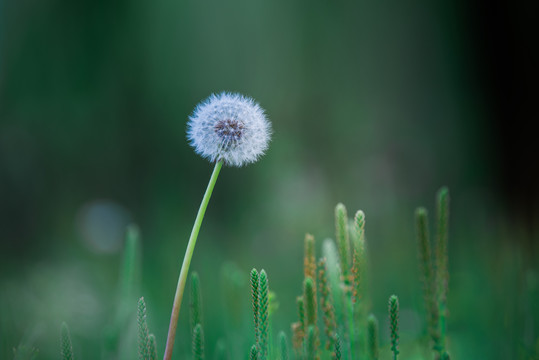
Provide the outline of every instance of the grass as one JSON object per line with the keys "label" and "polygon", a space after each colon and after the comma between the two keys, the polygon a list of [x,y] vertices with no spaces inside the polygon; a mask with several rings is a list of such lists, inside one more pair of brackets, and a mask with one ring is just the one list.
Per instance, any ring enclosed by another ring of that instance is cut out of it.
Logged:
{"label": "grass", "polygon": [[[296,270],[303,273],[303,282],[298,286],[296,304],[280,305],[270,283],[271,274],[264,270],[251,269],[250,278],[235,266],[228,266],[218,278],[224,290],[223,295],[203,302],[203,293],[210,292],[197,272],[191,272],[189,284],[189,306],[190,350],[182,340],[175,358],[210,359],[304,360],[319,359],[363,359],[367,360],[388,359],[448,359],[455,353],[462,357],[467,348],[475,349],[459,327],[460,318],[453,322],[450,304],[456,307],[455,313],[459,314],[458,302],[447,300],[462,298],[462,293],[452,294],[452,283],[461,292],[463,279],[459,276],[449,282],[449,192],[443,187],[436,195],[435,228],[434,237],[430,236],[429,216],[426,208],[420,207],[415,211],[417,246],[417,282],[423,288],[415,297],[422,300],[422,305],[410,303],[408,294],[401,299],[398,293],[389,297],[386,314],[380,313],[381,304],[372,302],[383,293],[392,293],[399,289],[383,288],[376,281],[377,275],[373,271],[371,250],[365,236],[368,228],[365,214],[359,210],[351,220],[343,203],[335,207],[335,238],[318,241],[310,234],[305,235],[303,263],[296,264]],[[131,225],[127,230],[125,251],[119,285],[119,298],[115,313],[102,335],[103,358],[154,360],[162,358],[159,338],[150,332],[152,313],[141,296],[137,302],[140,249],[140,235],[137,227]],[[67,323],[62,323],[58,344],[58,358],[63,359],[84,358],[84,350],[73,344]],[[40,353],[29,344],[21,343],[14,351],[14,359],[40,359]],[[518,359],[537,359],[539,347],[528,346],[521,338],[517,344]],[[219,318],[212,318],[212,324],[221,323],[222,334],[206,336],[205,310],[215,316],[217,307]],[[468,331],[479,331],[487,325],[470,315]],[[242,314],[250,314],[249,326],[234,323],[234,318]],[[295,312],[281,312],[282,308],[296,308]],[[281,319],[277,328],[275,317],[279,312]],[[531,287],[528,297],[538,296]],[[409,330],[414,323],[419,330],[414,332]],[[293,261],[284,256],[282,262]],[[210,305],[210,309],[203,309],[203,304]],[[137,332],[130,331],[136,323]],[[416,316],[410,318],[410,308]],[[230,312],[235,304],[240,307]]]}
{"label": "grass", "polygon": [[[370,312],[368,288],[366,284],[366,274],[368,270],[368,259],[365,236],[365,214],[361,211],[356,212],[354,219],[349,219],[344,205],[340,203],[335,207],[335,228],[336,242],[328,238],[323,244],[322,256],[316,261],[316,239],[308,233],[305,237],[303,269],[304,274],[303,289],[298,298],[298,319],[291,321],[293,351],[288,348],[288,338],[285,331],[281,331],[278,337],[272,337],[270,293],[268,275],[264,269],[259,272],[254,268],[251,272],[251,289],[253,320],[253,330],[250,336],[255,338],[251,347],[244,349],[245,355],[252,359],[267,360],[295,358],[308,360],[323,359],[379,359],[378,330],[378,320]],[[433,258],[428,234],[427,215],[423,208],[416,211],[419,261],[424,289],[425,306],[427,314],[424,320],[425,327],[430,329],[431,341],[425,343],[427,350],[432,349],[430,358],[443,359],[449,356],[445,345],[448,283],[447,259],[448,237],[448,191],[443,187],[438,195],[436,252]],[[198,360],[206,359],[202,307],[202,290],[199,276],[195,271],[191,276],[190,301],[190,320],[192,336],[192,358]],[[145,300],[140,297],[138,305],[138,356],[140,360],[157,360],[156,348],[148,329]],[[397,360],[399,352],[399,300],[395,294],[389,298],[388,312],[392,358]],[[130,280],[133,272],[132,265],[136,256],[133,250],[137,236],[133,227],[128,232],[129,240],[125,260],[123,289],[131,289]],[[65,359],[72,359],[72,350],[67,352],[66,330],[62,329],[62,353]],[[124,290],[126,298],[130,290]]]}

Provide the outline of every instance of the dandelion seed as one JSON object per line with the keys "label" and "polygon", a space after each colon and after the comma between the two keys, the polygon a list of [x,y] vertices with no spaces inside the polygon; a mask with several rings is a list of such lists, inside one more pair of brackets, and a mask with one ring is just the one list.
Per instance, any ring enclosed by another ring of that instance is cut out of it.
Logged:
{"label": "dandelion seed", "polygon": [[165,350],[164,360],[171,360],[180,310],[188,272],[201,224],[218,176],[223,164],[239,166],[254,162],[262,155],[267,148],[271,132],[271,126],[260,106],[251,99],[238,94],[224,93],[212,95],[197,106],[192,115],[188,124],[188,138],[197,153],[215,163],[214,169],[202,200],[187,246],[178,281],[172,309],[171,317]]}
{"label": "dandelion seed", "polygon": [[197,153],[213,162],[221,160],[228,165],[239,167],[257,161],[267,148],[271,135],[271,125],[266,117],[262,108],[252,99],[236,93],[228,93],[224,92],[217,95],[213,94],[197,106],[190,118],[188,125],[188,139]]}

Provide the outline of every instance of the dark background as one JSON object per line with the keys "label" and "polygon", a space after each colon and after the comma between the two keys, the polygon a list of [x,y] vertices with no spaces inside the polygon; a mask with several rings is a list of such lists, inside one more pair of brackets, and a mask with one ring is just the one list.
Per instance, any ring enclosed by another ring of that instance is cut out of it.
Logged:
{"label": "dark background", "polygon": [[[0,358],[23,340],[41,349],[41,359],[57,352],[56,335],[61,320],[67,321],[85,358],[94,358],[115,297],[123,229],[129,222],[137,222],[143,236],[140,292],[146,297],[162,354],[174,287],[192,223],[212,168],[193,152],[185,140],[186,120],[196,104],[213,92],[236,91],[254,97],[267,112],[275,132],[267,155],[251,167],[223,169],[204,221],[192,267],[200,273],[204,291],[210,293],[223,266],[236,266],[245,273],[253,267],[266,268],[281,304],[275,326],[286,329],[295,311],[294,300],[301,287],[301,255],[304,232],[312,232],[319,241],[333,236],[333,208],[338,201],[347,204],[350,214],[362,208],[367,215],[367,231],[372,260],[373,311],[382,317],[387,296],[395,291],[414,314],[420,303],[420,287],[417,281],[413,213],[416,206],[426,205],[434,215],[434,194],[441,185],[449,186],[452,196],[451,244],[453,353],[512,358],[519,351],[533,347],[538,335],[532,319],[538,319],[530,300],[536,289],[539,162],[537,158],[537,6],[537,2],[427,1],[242,1],[64,1],[0,1],[0,293],[2,300]],[[484,334],[503,343],[499,351],[485,349]],[[207,337],[216,340],[224,330],[216,322]]]}
{"label": "dark background", "polygon": [[536,185],[539,181],[539,161],[537,161],[537,144],[535,134],[535,121],[538,117],[534,88],[538,80],[537,62],[538,48],[536,39],[533,34],[537,31],[538,7],[537,3],[527,1],[505,2],[501,1],[487,2],[476,1],[470,4],[470,27],[474,43],[477,48],[477,61],[475,66],[481,86],[490,107],[486,110],[493,123],[494,139],[492,153],[499,161],[495,175],[501,180],[495,184],[512,219],[516,221],[523,220],[529,229],[533,229],[533,223],[537,218],[538,190]]}

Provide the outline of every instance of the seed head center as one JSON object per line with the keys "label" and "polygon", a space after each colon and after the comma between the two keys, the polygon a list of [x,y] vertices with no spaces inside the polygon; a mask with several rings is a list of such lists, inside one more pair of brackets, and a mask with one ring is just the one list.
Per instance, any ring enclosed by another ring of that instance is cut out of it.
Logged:
{"label": "seed head center", "polygon": [[226,120],[221,120],[216,124],[214,128],[217,135],[223,140],[223,144],[229,146],[235,144],[240,141],[243,135],[244,131],[244,124],[238,120],[230,119],[224,119]]}

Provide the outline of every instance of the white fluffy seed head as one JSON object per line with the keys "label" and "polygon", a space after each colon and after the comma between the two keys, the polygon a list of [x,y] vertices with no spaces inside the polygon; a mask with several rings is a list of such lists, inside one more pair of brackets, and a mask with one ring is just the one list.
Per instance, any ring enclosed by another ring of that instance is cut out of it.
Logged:
{"label": "white fluffy seed head", "polygon": [[208,98],[200,103],[189,118],[187,134],[191,145],[197,153],[213,162],[223,160],[225,164],[239,167],[257,161],[267,148],[271,135],[271,125],[266,117],[262,108],[252,99],[236,93],[228,93],[224,92],[219,94],[213,94]]}

